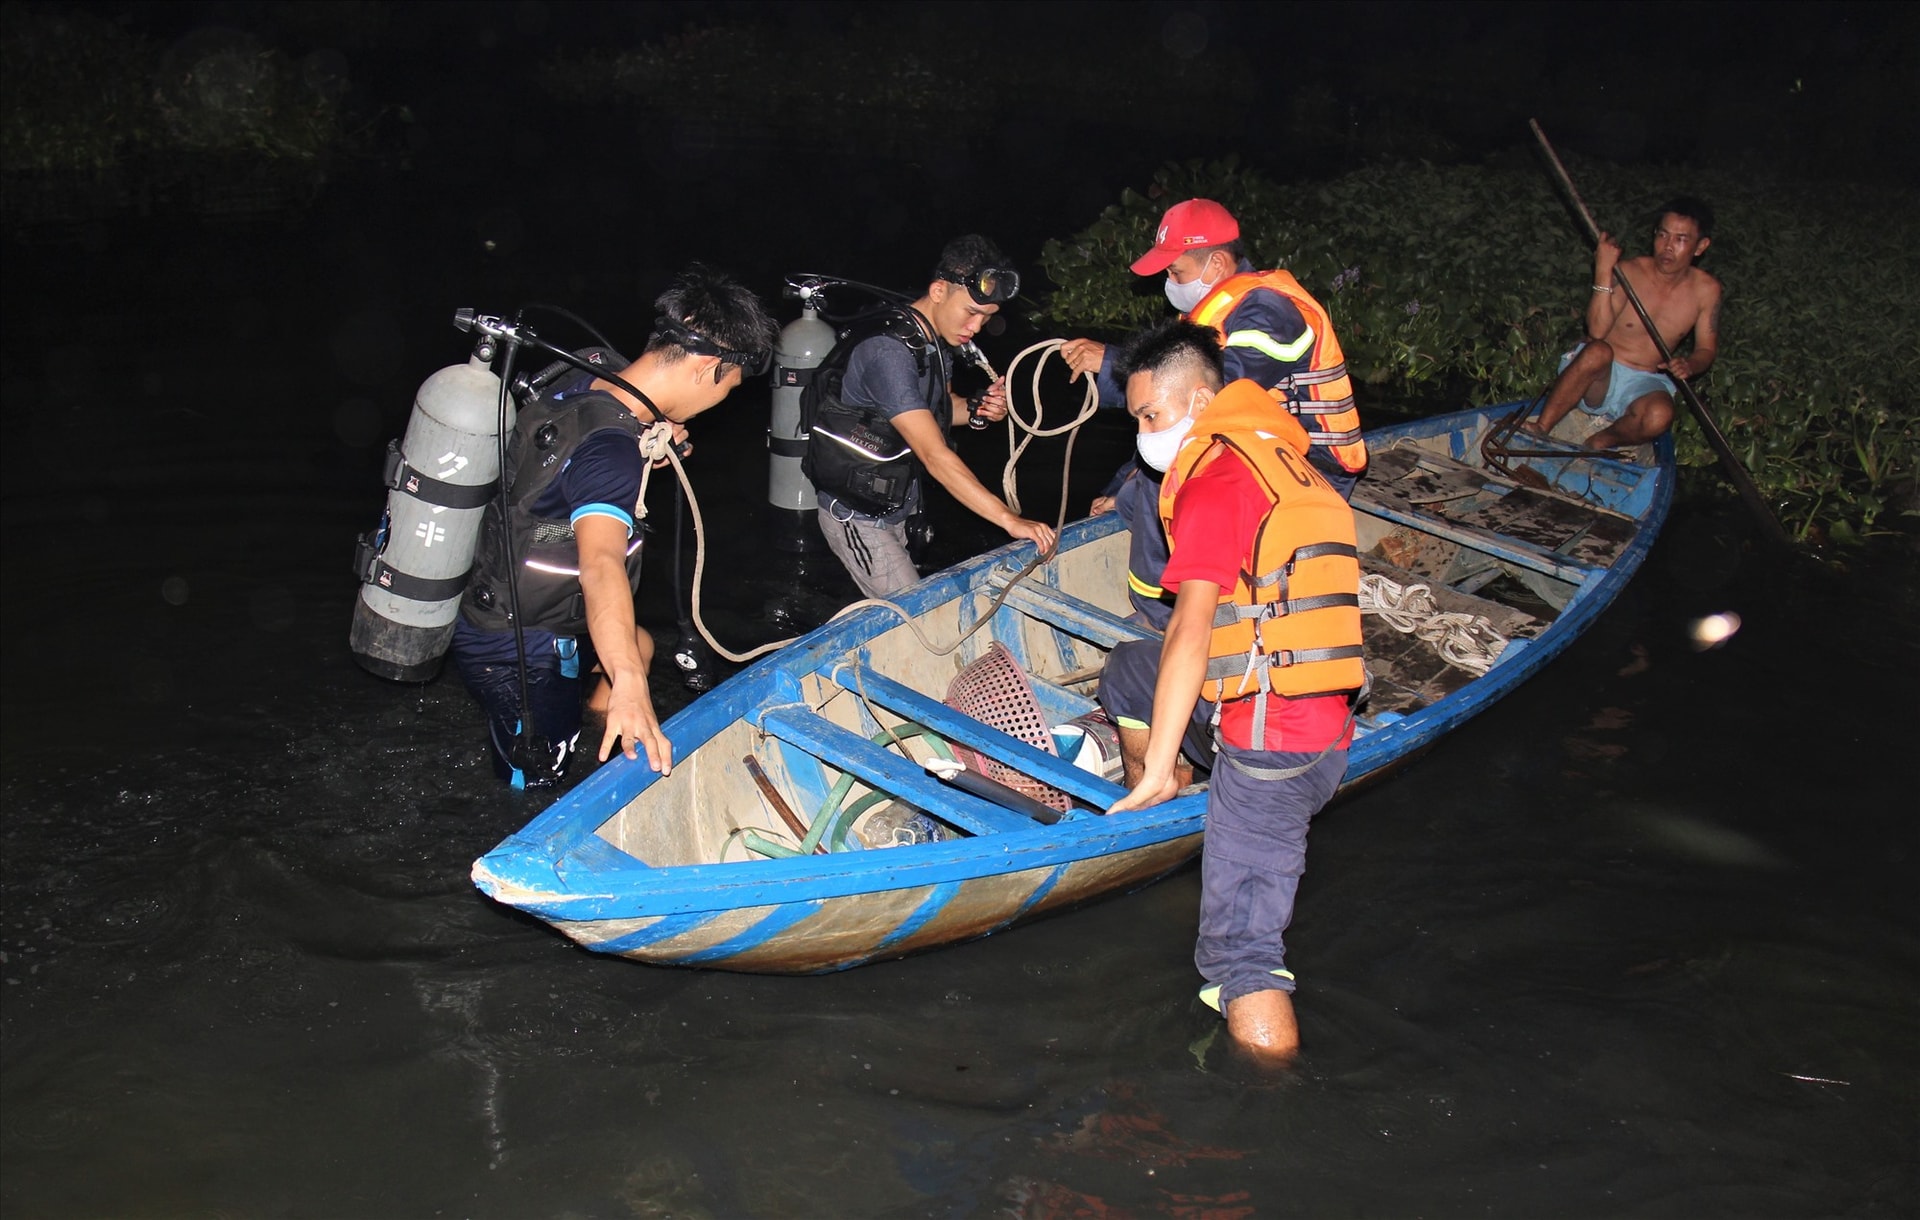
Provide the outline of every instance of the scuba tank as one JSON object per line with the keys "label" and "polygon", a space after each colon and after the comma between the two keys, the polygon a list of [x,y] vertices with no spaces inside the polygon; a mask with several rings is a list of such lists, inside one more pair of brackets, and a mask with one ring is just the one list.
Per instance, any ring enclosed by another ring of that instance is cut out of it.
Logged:
{"label": "scuba tank", "polygon": [[814,489],[799,468],[808,442],[801,418],[801,398],[811,376],[836,341],[836,330],[820,317],[821,302],[816,299],[818,288],[789,287],[789,295],[800,295],[802,314],[781,330],[775,350],[772,373],[772,404],[768,441],[770,453],[768,500],[775,508],[812,513],[816,507]]}
{"label": "scuba tank", "polygon": [[818,280],[789,281],[785,295],[801,301],[801,316],[782,328],[774,351],[768,443],[769,453],[768,500],[776,512],[773,544],[783,551],[798,552],[817,548],[821,541],[813,520],[817,505],[814,486],[801,469],[809,438],[802,412],[802,398],[816,368],[836,343],[836,329],[821,317],[824,287]]}
{"label": "scuba tank", "polygon": [[[349,645],[357,663],[375,675],[399,681],[424,682],[436,675],[452,635],[480,530],[484,507],[497,490],[503,384],[490,368],[495,342],[485,337],[466,364],[446,367],[431,375],[419,389],[403,438],[389,444],[383,480],[390,491],[380,525],[360,539],[353,566],[362,584],[352,620]],[[506,404],[504,425],[511,430],[515,412]]]}

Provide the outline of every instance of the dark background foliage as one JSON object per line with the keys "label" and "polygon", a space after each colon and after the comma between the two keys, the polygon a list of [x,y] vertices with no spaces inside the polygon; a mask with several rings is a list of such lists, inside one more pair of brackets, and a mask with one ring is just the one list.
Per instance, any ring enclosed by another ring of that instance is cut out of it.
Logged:
{"label": "dark background foliage", "polygon": [[[1499,156],[1476,165],[1380,164],[1321,183],[1284,187],[1231,161],[1163,166],[1145,194],[1131,191],[1075,237],[1048,242],[1041,263],[1058,285],[1047,312],[1060,327],[1119,334],[1164,313],[1164,302],[1127,271],[1128,259],[1147,246],[1167,202],[1196,195],[1221,199],[1239,217],[1258,265],[1287,267],[1329,307],[1351,367],[1375,398],[1449,404],[1463,397],[1484,401],[1534,398],[1553,380],[1559,355],[1582,336],[1591,266],[1573,253],[1583,238],[1553,184],[1531,157]],[[1795,535],[1855,541],[1874,531],[1915,527],[1920,509],[1913,480],[1920,455],[1920,316],[1909,296],[1920,275],[1920,233],[1907,191],[1856,184],[1830,184],[1820,191],[1760,166],[1686,170],[1689,190],[1724,202],[1706,265],[1728,285],[1719,361],[1697,384],[1738,454]],[[1676,191],[1670,167],[1627,167],[1576,157],[1571,169],[1598,224],[1618,236],[1629,255],[1645,252],[1658,207]],[[1676,426],[1683,462],[1705,469],[1716,459],[1689,415]],[[1832,234],[1850,235],[1838,250]]]}
{"label": "dark background foliage", "polygon": [[[1123,269],[1161,207],[1184,194],[1217,194],[1243,216],[1259,261],[1291,265],[1325,299],[1374,398],[1434,405],[1535,393],[1579,328],[1584,243],[1526,138],[1525,119],[1538,118],[1573,164],[1604,226],[1638,234],[1657,199],[1685,187],[1717,201],[1724,217],[1710,264],[1728,284],[1725,357],[1708,384],[1747,460],[1797,532],[1846,538],[1902,525],[1915,504],[1914,180],[1920,177],[1920,24],[1906,7],[1856,4],[1736,6],[1688,3],[1235,5],[1215,3],[900,4],[295,3],[12,4],[0,11],[0,218],[13,241],[102,246],[120,218],[282,217],[310,205],[332,183],[414,194],[478,236],[490,257],[574,258],[541,233],[525,196],[555,172],[594,180],[562,226],[584,240],[711,250],[751,271],[819,264],[875,280],[916,276],[937,233],[991,231],[1023,262],[1039,254],[1053,283],[1040,322],[1117,334],[1160,311],[1159,297]],[[1702,462],[1700,439],[1683,425],[1683,451]]]}

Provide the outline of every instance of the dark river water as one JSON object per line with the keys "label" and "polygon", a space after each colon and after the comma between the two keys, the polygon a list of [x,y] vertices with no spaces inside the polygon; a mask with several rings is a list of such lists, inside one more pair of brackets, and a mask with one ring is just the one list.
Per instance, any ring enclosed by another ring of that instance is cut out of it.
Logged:
{"label": "dark river water", "polygon": [[[1318,818],[1292,940],[1306,1055],[1288,1075],[1248,1071],[1219,1044],[1219,1021],[1195,999],[1196,872],[989,940],[836,976],[790,979],[656,969],[591,955],[473,889],[469,864],[551,799],[502,790],[488,774],[478,711],[452,678],[407,688],[365,676],[347,655],[351,541],[378,516],[377,458],[422,378],[466,355],[450,312],[555,300],[634,345],[665,272],[691,253],[734,267],[768,295],[805,264],[910,286],[960,213],[877,195],[800,233],[743,192],[732,228],[696,227],[701,199],[580,190],[574,212],[489,203],[479,176],[434,195],[369,183],[248,223],[164,219],[42,231],[8,245],[4,329],[4,911],[0,915],[0,1208],[9,1217],[618,1217],[1913,1216],[1920,1102],[1920,904],[1914,903],[1914,715],[1898,711],[1920,677],[1912,560],[1833,572],[1760,557],[1735,510],[1683,505],[1635,585],[1560,662],[1395,777]],[[707,617],[734,648],[811,627],[854,593],[830,560],[766,547],[764,389],[749,390],[698,423],[692,465],[715,533]],[[1077,512],[1129,443],[1120,420],[1090,425],[1073,476]],[[671,640],[675,617],[664,545],[650,561],[641,617]],[[1036,449],[1029,510],[1051,515],[1059,449]],[[1722,648],[1696,651],[1690,624],[1728,610],[1745,624]],[[952,559],[994,539],[947,513],[936,557]],[[998,431],[964,442],[991,487],[1006,450]],[[654,680],[667,709],[688,698],[663,663]],[[654,519],[670,539],[671,501],[656,488]],[[1003,364],[1015,334],[986,344]]]}

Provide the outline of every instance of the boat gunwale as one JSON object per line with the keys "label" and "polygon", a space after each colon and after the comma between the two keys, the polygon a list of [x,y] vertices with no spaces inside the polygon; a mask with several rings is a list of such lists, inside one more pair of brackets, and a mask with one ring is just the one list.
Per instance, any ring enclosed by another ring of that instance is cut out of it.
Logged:
{"label": "boat gunwale", "polygon": [[[874,850],[802,857],[651,866],[604,841],[574,870],[566,860],[659,778],[643,761],[616,756],[473,864],[473,880],[500,901],[545,918],[566,920],[635,918],[743,906],[771,906],[956,882],[1009,871],[1008,858],[1035,857],[1019,868],[1041,868],[1138,851],[1203,829],[1205,792],[1132,813],[1109,816],[1080,811],[1056,823],[917,845],[909,852]],[[1580,638],[1643,563],[1668,515],[1674,492],[1672,439],[1668,435],[1656,443],[1656,464],[1635,468],[1656,481],[1645,506],[1633,519],[1636,533],[1595,580],[1579,585],[1565,609],[1513,658],[1452,693],[1391,723],[1372,727],[1353,744],[1343,789],[1418,753],[1538,672]],[[799,680],[816,673],[832,684],[831,672],[879,634],[898,628],[897,616],[882,607],[867,607],[817,627],[790,645],[743,669],[672,716],[662,727],[685,759],[766,702],[770,685],[788,689],[799,703]],[[999,568],[1024,562],[1028,542],[1012,542],[933,575],[895,599],[913,615],[969,594],[991,592],[990,577]],[[1513,409],[1502,403],[1379,429],[1369,438],[1429,440],[1460,434]],[[1108,514],[1066,524],[1060,543],[1070,550],[1123,529],[1115,515]],[[765,902],[741,902],[759,889],[788,891]],[[605,867],[609,857],[633,861],[631,866]]]}

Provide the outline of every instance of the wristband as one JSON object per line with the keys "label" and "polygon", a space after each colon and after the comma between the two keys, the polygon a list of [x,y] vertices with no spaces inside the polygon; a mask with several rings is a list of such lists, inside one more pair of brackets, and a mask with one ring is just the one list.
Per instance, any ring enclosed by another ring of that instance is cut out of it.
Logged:
{"label": "wristband", "polygon": [[1593,292],[1610,294],[1615,290],[1610,286],[1605,286],[1596,283],[1592,285]]}

